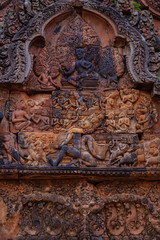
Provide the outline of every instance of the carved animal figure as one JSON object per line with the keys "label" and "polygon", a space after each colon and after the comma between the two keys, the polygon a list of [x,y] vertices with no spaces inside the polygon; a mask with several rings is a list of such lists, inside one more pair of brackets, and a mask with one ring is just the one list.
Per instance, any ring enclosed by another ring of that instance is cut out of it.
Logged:
{"label": "carved animal figure", "polygon": [[104,114],[103,113],[97,114],[98,113],[93,113],[92,115],[85,118],[81,120],[77,127],[72,126],[74,127],[69,128],[67,136],[65,141],[60,145],[59,146],[60,149],[63,145],[69,144],[68,143],[73,137],[74,133],[81,133],[85,134],[88,133],[93,133],[102,123],[104,118]]}
{"label": "carved animal figure", "polygon": [[160,157],[150,157],[147,161],[145,165],[147,167],[155,165],[160,164]]}
{"label": "carved animal figure", "polygon": [[110,158],[108,165],[109,166],[116,163],[115,162],[114,159],[115,161],[117,157],[125,153],[125,151],[126,153],[129,147],[127,144],[119,143],[117,150],[112,152]]}
{"label": "carved animal figure", "polygon": [[119,167],[121,167],[123,165],[128,165],[132,164],[132,165],[136,163],[137,161],[137,154],[138,153],[134,152],[129,155],[121,159],[119,163]]}
{"label": "carved animal figure", "polygon": [[110,145],[110,143],[108,144],[98,144],[91,135],[86,135],[82,137],[82,150],[83,152],[86,151],[90,153],[92,153],[90,154],[98,159],[103,160],[104,160],[106,156],[106,152],[107,152]]}

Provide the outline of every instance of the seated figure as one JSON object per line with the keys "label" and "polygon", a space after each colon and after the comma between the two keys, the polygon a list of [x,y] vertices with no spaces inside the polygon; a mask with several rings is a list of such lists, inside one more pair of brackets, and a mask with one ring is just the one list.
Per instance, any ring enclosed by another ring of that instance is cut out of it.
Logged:
{"label": "seated figure", "polygon": [[[62,85],[66,82],[67,82],[76,87],[80,89],[82,88],[83,82],[85,79],[85,83],[86,82],[90,80],[96,81],[96,85],[99,81],[99,74],[94,71],[94,66],[92,62],[93,61],[93,57],[92,55],[88,56],[84,56],[84,49],[82,48],[78,48],[75,53],[77,60],[74,66],[69,70],[65,69],[67,68],[62,68],[62,72],[65,77],[66,78],[61,80]],[[76,70],[77,74],[75,77],[70,77]]]}

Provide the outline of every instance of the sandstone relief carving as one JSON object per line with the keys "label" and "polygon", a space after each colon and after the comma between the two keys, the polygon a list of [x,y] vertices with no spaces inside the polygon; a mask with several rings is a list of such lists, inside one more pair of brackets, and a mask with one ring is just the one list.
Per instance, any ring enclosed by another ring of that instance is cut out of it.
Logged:
{"label": "sandstone relief carving", "polygon": [[8,122],[9,118],[9,92],[6,90],[0,90],[0,131],[1,133],[5,133],[9,132],[9,120]]}
{"label": "sandstone relief carving", "polygon": [[[154,201],[159,199],[159,190],[157,182],[140,183],[136,182],[136,186],[132,183],[121,182],[101,183],[95,186],[85,180],[79,181],[75,180],[71,182],[54,181],[54,183],[49,181],[45,182],[40,181],[41,185],[37,185],[37,182],[32,182],[28,185],[25,181],[21,181],[21,184],[13,190],[14,182],[10,182],[8,187],[5,182],[1,182],[1,223],[0,233],[5,239],[9,238],[16,239],[43,239],[47,238],[64,239],[85,239],[89,240],[90,238],[99,239],[139,239],[148,239],[154,236],[155,240],[159,239],[160,226],[159,223],[159,202]],[[11,200],[6,202],[8,192]]]}
{"label": "sandstone relief carving", "polygon": [[0,7],[0,180],[0,240],[43,240],[47,239],[58,240],[160,240],[160,190],[159,186],[160,156],[160,77],[160,49],[159,0],[143,0],[137,1],[111,0],[1,0]]}
{"label": "sandstone relief carving", "polygon": [[[110,0],[100,4],[95,1],[87,3],[83,1],[75,3],[66,1],[65,4],[50,1],[45,3],[41,1],[34,2],[26,1],[15,7],[16,14],[10,14],[2,21],[7,32],[3,38],[4,43],[0,52],[4,60],[2,65],[8,62],[8,67],[0,66],[3,78],[0,82],[2,96],[0,104],[1,119],[0,128],[0,142],[1,166],[22,169],[50,169],[54,170],[63,168],[68,169],[74,168],[81,169],[103,169],[107,171],[130,169],[136,169],[159,168],[159,109],[158,88],[159,84],[158,77],[153,74],[156,67],[152,65],[158,55],[158,47],[154,47],[157,37],[154,29],[153,18],[149,11],[143,10],[136,15],[136,19],[123,17],[113,7],[125,15],[133,12],[133,5],[129,3],[125,5],[119,0],[111,6]],[[4,41],[8,35],[12,40],[12,44]],[[14,29],[10,23],[10,18],[14,20]],[[7,10],[13,5],[8,2]],[[151,58],[149,64],[147,59],[150,53]],[[5,90],[4,82],[9,90]],[[37,11],[42,12],[39,16]]]}
{"label": "sandstone relief carving", "polygon": [[44,131],[49,130],[51,125],[52,107],[52,102],[49,95],[34,95],[33,98],[29,97],[26,93],[13,92],[10,97],[10,127],[12,132],[15,133],[28,131],[32,132],[34,128],[34,131]]}
{"label": "sandstone relief carving", "polygon": [[[53,94],[42,100],[42,96],[36,95],[33,100],[23,93],[22,97],[23,101],[19,103],[18,107],[20,110],[12,111],[11,118],[11,124],[18,134],[18,149],[20,161],[22,165],[37,166],[55,166],[98,167],[108,168],[111,167],[139,167],[154,166],[159,167],[159,154],[152,158],[152,154],[155,154],[153,149],[148,155],[147,151],[148,141],[142,137],[144,133],[149,136],[152,132],[153,127],[157,121],[157,111],[149,95],[138,90],[128,89],[124,89],[119,91],[115,90],[104,92],[103,95],[98,92],[94,93],[89,91],[85,92],[72,90],[71,92],[62,90],[54,91]],[[159,151],[158,143],[159,139],[158,135],[152,135],[152,139],[150,143],[155,149],[157,141],[157,151]],[[45,108],[46,103],[46,108],[42,112],[50,113],[50,118],[46,116],[40,116],[37,114],[39,110]],[[14,99],[17,93],[14,93],[12,100],[11,109],[14,108]],[[16,125],[21,128],[16,129]],[[22,105],[25,110],[27,111],[22,110]]]}

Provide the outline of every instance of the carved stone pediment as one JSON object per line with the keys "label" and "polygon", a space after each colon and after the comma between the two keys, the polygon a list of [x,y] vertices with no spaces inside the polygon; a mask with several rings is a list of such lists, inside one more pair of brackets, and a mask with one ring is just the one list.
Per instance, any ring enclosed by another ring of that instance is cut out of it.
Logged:
{"label": "carved stone pediment", "polygon": [[0,181],[0,240],[160,240],[160,97],[160,5],[159,0],[26,0],[0,0]]}
{"label": "carved stone pediment", "polygon": [[[68,56],[69,58],[73,57],[73,53],[77,47],[88,46],[100,46],[103,48],[107,46],[118,47],[122,47],[126,46],[126,52],[125,52],[127,68],[134,83],[153,86],[152,85],[157,82],[157,78],[148,71],[148,50],[144,38],[132,27],[129,24],[116,10],[104,4],[98,4],[97,1],[80,1],[78,6],[74,2],[66,1],[64,5],[63,1],[56,1],[55,3],[50,5],[41,12],[31,19],[27,26],[26,26],[16,33],[12,40],[12,44],[10,46],[9,57],[12,62],[10,71],[4,75],[1,76],[1,82],[20,83],[24,83],[26,78],[33,67],[33,62],[32,55],[29,49],[34,41],[36,42],[36,38],[39,43],[39,48],[37,45],[37,51],[44,47],[43,52],[38,56],[41,58],[44,52],[44,56],[52,47],[52,56],[50,61],[54,61],[58,60],[57,52],[63,43],[63,52],[66,44],[67,54],[72,50],[72,54]],[[52,36],[46,33],[52,28],[53,28],[55,32]],[[75,30],[75,38],[67,37],[66,33],[72,36]],[[40,47],[40,42],[37,38],[42,38],[42,44]],[[100,26],[96,25],[96,21],[99,21]],[[73,29],[68,30],[71,24]],[[73,26],[73,21],[75,21],[75,26]],[[65,40],[62,36],[66,36]],[[51,44],[49,48],[48,44]],[[43,60],[45,61],[45,56]]]}
{"label": "carved stone pediment", "polygon": [[124,174],[126,176],[134,174],[159,176],[160,163],[159,158],[160,138],[158,113],[159,113],[158,101],[154,97],[159,95],[159,79],[149,71],[149,49],[144,38],[122,15],[109,5],[95,1],[64,1],[57,1],[44,8],[38,13],[31,12],[32,17],[25,26],[16,33],[9,44],[9,60],[11,64],[6,71],[0,77],[1,88],[8,88],[1,101],[2,117],[5,127],[1,127],[0,139],[2,143],[0,147],[2,172],[8,169],[16,175],[16,171],[23,176],[27,173],[42,175],[54,174],[101,175],[108,176]]}

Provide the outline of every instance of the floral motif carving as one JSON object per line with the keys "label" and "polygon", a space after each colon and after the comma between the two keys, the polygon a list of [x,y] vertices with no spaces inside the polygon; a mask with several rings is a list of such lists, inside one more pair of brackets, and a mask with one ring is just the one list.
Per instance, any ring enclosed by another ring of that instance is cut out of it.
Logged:
{"label": "floral motif carving", "polygon": [[[141,187],[136,191],[136,187],[122,181],[118,189],[116,188],[117,182],[110,184],[102,183],[95,187],[91,184],[84,181],[79,182],[74,181],[66,183],[59,181],[52,184],[47,182],[43,184],[44,189],[39,190],[41,186],[36,187],[36,183],[30,183],[28,190],[24,188],[26,183],[22,181],[20,186],[13,190],[14,183],[10,184],[13,187],[7,191],[12,193],[10,200],[6,202],[7,194],[6,194],[7,186],[3,183],[1,187],[2,191],[0,204],[1,208],[1,236],[19,239],[57,238],[58,239],[64,238],[69,239],[77,238],[82,239],[99,238],[104,239],[108,238],[115,239],[150,238],[152,235],[157,240],[159,239],[159,215],[158,217],[159,206],[152,200],[151,196],[154,192],[154,197],[159,198],[157,189],[155,187],[155,183],[148,183],[148,187],[141,183]],[[8,224],[14,223],[12,227],[8,228]],[[152,188],[152,193],[148,190]],[[18,199],[14,196],[18,194]],[[126,194],[122,193],[125,189]],[[72,193],[70,190],[72,187]]]}
{"label": "floral motif carving", "polygon": [[160,190],[159,186],[160,172],[160,105],[160,82],[159,75],[160,63],[159,14],[157,1],[147,0],[138,1],[141,5],[138,9],[133,1],[119,0],[115,1],[107,0],[1,0],[0,7],[0,180],[0,218],[0,240],[42,240],[46,239],[59,240],[139,240],[160,240]]}

